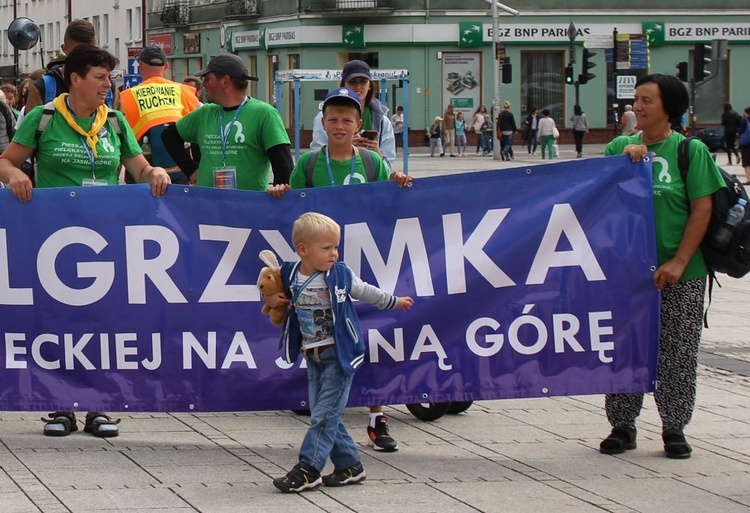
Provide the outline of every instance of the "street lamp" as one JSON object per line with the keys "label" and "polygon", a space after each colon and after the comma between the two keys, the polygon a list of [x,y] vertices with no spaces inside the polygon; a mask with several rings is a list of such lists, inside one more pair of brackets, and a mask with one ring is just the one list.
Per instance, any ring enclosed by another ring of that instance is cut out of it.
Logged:
{"label": "street lamp", "polygon": [[[484,0],[491,5],[492,9],[493,31],[493,50],[494,56],[493,79],[493,101],[492,116],[494,117],[499,113],[500,105],[500,74],[498,54],[497,48],[499,44],[499,27],[498,8],[514,16],[518,16],[520,12],[501,3],[491,0]],[[493,131],[493,160],[500,160],[500,152],[499,143],[497,137],[497,127]],[[494,118],[492,122],[497,122]]]}

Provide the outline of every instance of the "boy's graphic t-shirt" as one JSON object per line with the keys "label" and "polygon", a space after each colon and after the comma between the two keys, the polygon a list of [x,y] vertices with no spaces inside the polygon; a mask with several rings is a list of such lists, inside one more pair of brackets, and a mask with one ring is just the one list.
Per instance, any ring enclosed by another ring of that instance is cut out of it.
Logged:
{"label": "boy's graphic t-shirt", "polygon": [[323,274],[319,274],[308,282],[309,277],[298,272],[293,290],[295,294],[299,291],[299,295],[295,304],[295,311],[299,321],[302,338],[302,349],[308,349],[333,344],[332,330],[333,320],[331,297],[329,290],[324,280]]}

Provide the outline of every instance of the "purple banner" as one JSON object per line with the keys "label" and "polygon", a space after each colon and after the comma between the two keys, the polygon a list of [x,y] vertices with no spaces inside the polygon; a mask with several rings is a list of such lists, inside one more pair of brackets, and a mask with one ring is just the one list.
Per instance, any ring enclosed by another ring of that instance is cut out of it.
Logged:
{"label": "purple banner", "polygon": [[651,278],[656,262],[650,167],[617,156],[532,167],[417,179],[412,188],[398,189],[393,182],[291,191],[281,201],[263,193],[171,186],[164,198],[152,198],[147,186],[129,186],[35,190],[32,202],[21,204],[5,189],[0,195],[0,410],[231,411],[302,408],[308,395],[303,359],[290,366],[283,362],[278,332],[260,312],[262,304],[255,284],[260,268],[259,251],[270,248],[283,260],[296,259],[291,244],[291,224],[303,211],[320,211],[342,224],[341,257],[365,280],[398,295],[410,295],[416,302],[410,311],[380,311],[366,304],[357,305],[367,342],[366,362],[356,374],[350,405],[388,404],[644,391],[653,391],[657,353],[659,297]]}

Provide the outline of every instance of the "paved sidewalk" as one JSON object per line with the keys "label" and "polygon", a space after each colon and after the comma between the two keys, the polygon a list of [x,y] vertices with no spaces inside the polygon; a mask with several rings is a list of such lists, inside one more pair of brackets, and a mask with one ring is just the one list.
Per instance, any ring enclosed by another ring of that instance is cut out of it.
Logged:
{"label": "paved sidewalk", "polygon": [[[689,460],[669,460],[663,456],[660,423],[650,396],[639,422],[638,449],[615,457],[598,453],[599,440],[609,433],[601,396],[586,396],[477,402],[465,414],[445,416],[433,422],[420,422],[401,405],[386,408],[393,435],[400,441],[400,451],[387,454],[375,452],[365,444],[366,408],[348,408],[344,419],[360,447],[368,478],[363,484],[339,488],[324,488],[298,495],[280,494],[270,482],[293,467],[308,419],[285,411],[205,414],[122,414],[121,435],[113,439],[99,439],[80,431],[62,439],[42,436],[41,412],[0,412],[0,513],[63,512],[267,512],[271,513],[342,512],[569,512],[664,513],[693,511],[750,512],[750,280],[725,279],[715,291],[709,315],[710,329],[704,331],[696,412],[686,434],[695,451]],[[439,164],[451,162],[453,172],[533,163],[522,155],[509,164],[478,157],[432,159],[416,152],[410,162],[416,177],[436,173]]]}

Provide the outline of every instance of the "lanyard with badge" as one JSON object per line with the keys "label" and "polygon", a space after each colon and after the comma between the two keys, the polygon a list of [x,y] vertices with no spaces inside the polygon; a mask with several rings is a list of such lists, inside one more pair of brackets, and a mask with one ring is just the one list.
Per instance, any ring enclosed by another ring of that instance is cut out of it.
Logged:
{"label": "lanyard with badge", "polygon": [[229,168],[226,164],[226,147],[230,132],[232,127],[236,121],[238,116],[248,99],[246,96],[235,112],[231,121],[226,130],[224,124],[224,113],[223,108],[220,108],[219,115],[219,132],[221,144],[222,156],[222,166],[213,168],[213,180],[215,188],[228,189],[236,189],[236,168],[233,166]]}
{"label": "lanyard with badge", "polygon": [[[336,185],[330,160],[328,148],[326,145],[325,151],[327,170],[331,186]],[[343,185],[351,184],[354,176],[355,170],[355,165],[357,154],[356,150],[353,149],[353,156],[350,161],[350,165],[349,180],[347,184],[346,181]]]}
{"label": "lanyard with badge", "polygon": [[291,304],[293,306],[295,306],[301,294],[308,285],[317,277],[322,274],[321,271],[317,271],[310,276],[300,285],[298,283],[302,276],[300,273],[295,276],[295,282],[291,286],[292,295]]}
{"label": "lanyard with badge", "polygon": [[[82,179],[82,186],[86,187],[95,186],[105,186],[109,185],[107,180],[96,178],[95,167],[95,157],[92,150],[88,145],[85,139],[81,136],[79,136],[84,150],[87,155],[90,165],[92,174],[92,178],[86,178]],[[103,126],[97,135],[100,139],[106,137],[107,131]],[[66,97],[66,104],[71,113],[72,111],[70,104],[69,97]],[[94,116],[92,116],[92,121],[93,123]]]}

